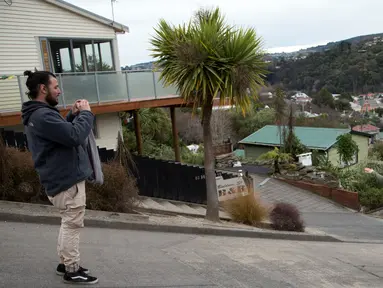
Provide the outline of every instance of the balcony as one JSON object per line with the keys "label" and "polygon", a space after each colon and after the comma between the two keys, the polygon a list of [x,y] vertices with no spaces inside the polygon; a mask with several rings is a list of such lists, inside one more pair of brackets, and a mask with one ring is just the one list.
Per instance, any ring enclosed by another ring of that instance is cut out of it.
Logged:
{"label": "balcony", "polygon": [[[164,87],[163,82],[159,80],[160,72],[156,72],[144,70],[138,71],[124,71],[84,72],[56,74],[62,93],[60,97],[59,108],[66,108],[67,105],[71,105],[78,99],[86,99],[92,104],[100,104],[118,102],[128,102],[178,97],[176,87]],[[29,100],[26,94],[27,90],[25,83],[27,78],[19,75],[12,79],[0,80],[0,113],[9,112],[20,112],[22,103]]]}

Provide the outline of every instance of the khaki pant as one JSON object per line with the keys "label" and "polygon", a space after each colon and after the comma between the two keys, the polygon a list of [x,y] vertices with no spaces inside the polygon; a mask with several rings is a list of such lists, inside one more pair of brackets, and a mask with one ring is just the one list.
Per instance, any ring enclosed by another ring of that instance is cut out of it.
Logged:
{"label": "khaki pant", "polygon": [[62,219],[58,239],[57,251],[61,261],[65,266],[67,272],[75,272],[78,270],[80,261],[79,244],[80,229],[84,226],[84,219],[86,202],[85,185],[85,180],[73,186],[69,189],[60,193],[53,197],[48,197],[54,206],[59,209]]}

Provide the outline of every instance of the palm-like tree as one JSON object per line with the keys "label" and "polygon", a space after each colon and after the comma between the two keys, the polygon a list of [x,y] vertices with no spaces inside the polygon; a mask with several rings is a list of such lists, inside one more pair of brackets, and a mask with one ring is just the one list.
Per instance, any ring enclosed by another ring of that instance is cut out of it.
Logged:
{"label": "palm-like tree", "polygon": [[265,64],[261,47],[261,40],[257,36],[255,30],[251,28],[245,29],[227,25],[218,7],[213,10],[199,10],[187,24],[175,26],[168,23],[164,20],[160,20],[159,25],[155,30],[156,34],[151,40],[153,55],[156,60],[155,66],[162,70],[160,79],[164,81],[165,85],[175,85],[178,89],[181,96],[188,102],[194,104],[194,109],[202,107],[202,120],[204,144],[204,160],[207,190],[207,211],[206,218],[213,221],[219,221],[219,206],[216,186],[215,163],[210,123],[214,98],[218,97],[223,105],[225,99],[229,99],[231,104],[245,112],[249,106],[251,92],[257,92],[265,77]]}

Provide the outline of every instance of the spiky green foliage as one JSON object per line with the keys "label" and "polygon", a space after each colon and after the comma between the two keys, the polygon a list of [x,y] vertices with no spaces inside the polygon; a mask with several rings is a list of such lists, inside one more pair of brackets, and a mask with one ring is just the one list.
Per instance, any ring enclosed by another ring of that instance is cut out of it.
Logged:
{"label": "spiky green foliage", "polygon": [[194,110],[202,106],[202,118],[204,145],[204,157],[207,191],[207,219],[219,222],[218,214],[219,210],[218,199],[215,181],[213,144],[210,125],[214,98],[219,97],[221,104],[227,99],[244,113],[250,107],[250,97],[263,83],[266,71],[261,48],[261,41],[253,28],[237,28],[226,23],[225,19],[218,8],[211,10],[200,9],[187,24],[175,26],[168,23],[164,20],[160,20],[159,24],[155,31],[155,35],[150,41],[153,46],[153,55],[156,60],[156,65],[161,71],[160,79],[167,85],[173,85],[177,87],[181,96],[187,101],[193,104]]}
{"label": "spiky green foliage", "polygon": [[211,10],[199,10],[187,24],[175,26],[162,19],[155,30],[156,34],[151,40],[153,47],[153,55],[157,61],[155,66],[162,70],[160,78],[168,85],[176,85],[181,95],[197,107],[211,102],[213,98],[217,96],[223,101],[227,98],[234,104],[245,110],[250,104],[248,89],[255,92],[262,84],[266,72],[261,47],[261,40],[257,35],[254,29],[250,28],[246,29],[233,27],[227,24],[219,9]]}

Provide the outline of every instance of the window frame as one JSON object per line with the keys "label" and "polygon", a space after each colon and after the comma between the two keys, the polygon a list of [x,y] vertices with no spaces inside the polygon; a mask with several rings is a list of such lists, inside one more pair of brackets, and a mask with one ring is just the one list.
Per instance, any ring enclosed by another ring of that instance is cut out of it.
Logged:
{"label": "window frame", "polygon": [[[41,57],[44,70],[51,71],[52,73],[56,73],[54,65],[54,61],[51,48],[51,41],[69,41],[69,47],[70,59],[72,71],[70,72],[64,72],[67,73],[74,74],[83,73],[87,73],[104,72],[103,70],[99,70],[99,67],[97,67],[96,57],[96,49],[95,44],[97,44],[97,49],[100,56],[100,60],[102,60],[100,42],[106,43],[107,42],[109,43],[112,63],[112,71],[116,71],[116,58],[114,46],[113,39],[109,38],[85,38],[53,37],[39,37],[40,47],[41,53]],[[73,45],[73,41],[83,41],[85,42],[90,41],[89,45],[92,44],[92,54],[94,62],[95,71],[88,71],[87,65],[84,65],[86,71],[80,72],[76,71],[75,67],[74,50]],[[46,67],[44,60],[46,56],[48,58],[50,67]],[[47,55],[44,55],[44,50],[47,50]],[[46,45],[46,49],[43,49],[43,45]]]}

